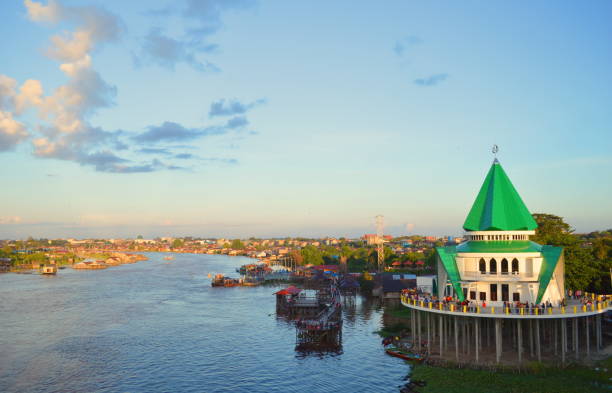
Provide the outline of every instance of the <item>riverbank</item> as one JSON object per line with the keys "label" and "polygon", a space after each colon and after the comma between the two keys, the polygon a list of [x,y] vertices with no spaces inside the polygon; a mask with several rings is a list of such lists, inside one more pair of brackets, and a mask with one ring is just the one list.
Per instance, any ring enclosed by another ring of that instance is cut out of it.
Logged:
{"label": "riverbank", "polygon": [[529,364],[527,369],[520,372],[513,370],[504,371],[478,370],[461,368],[443,367],[424,364],[415,366],[410,377],[413,380],[424,380],[427,384],[414,390],[420,393],[440,392],[451,393],[471,393],[475,392],[506,393],[532,392],[543,393],[599,393],[610,392],[612,388],[612,357],[589,367],[574,366],[565,368],[546,367],[538,363]]}
{"label": "riverbank", "polygon": [[27,262],[12,265],[4,272],[11,273],[32,273],[38,271],[43,264],[54,264],[60,268],[69,267],[76,269],[104,269],[113,266],[135,263],[149,259],[145,255],[132,253],[118,252],[111,252],[105,253],[96,252],[73,254],[59,257],[47,255],[42,253],[35,255],[37,258]]}

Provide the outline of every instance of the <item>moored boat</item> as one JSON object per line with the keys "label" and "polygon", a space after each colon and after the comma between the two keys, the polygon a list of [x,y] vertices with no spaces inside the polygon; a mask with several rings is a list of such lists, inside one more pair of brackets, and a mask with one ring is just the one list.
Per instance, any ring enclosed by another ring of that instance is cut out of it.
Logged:
{"label": "moored boat", "polygon": [[386,348],[385,351],[388,355],[400,358],[409,361],[417,362],[421,362],[424,360],[424,356],[420,354],[416,353],[408,352],[398,348],[392,347],[388,348]]}
{"label": "moored boat", "polygon": [[239,286],[240,284],[239,280],[233,278],[227,277],[221,274],[217,274],[213,279],[211,285],[214,287],[230,287]]}

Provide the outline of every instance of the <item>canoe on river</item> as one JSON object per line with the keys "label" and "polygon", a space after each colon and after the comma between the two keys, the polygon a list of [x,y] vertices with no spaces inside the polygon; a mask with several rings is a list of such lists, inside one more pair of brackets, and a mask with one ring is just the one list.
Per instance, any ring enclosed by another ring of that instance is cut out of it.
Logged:
{"label": "canoe on river", "polygon": [[385,351],[388,355],[400,358],[409,361],[418,362],[422,362],[425,358],[421,355],[416,353],[408,352],[398,348],[392,347],[385,349]]}

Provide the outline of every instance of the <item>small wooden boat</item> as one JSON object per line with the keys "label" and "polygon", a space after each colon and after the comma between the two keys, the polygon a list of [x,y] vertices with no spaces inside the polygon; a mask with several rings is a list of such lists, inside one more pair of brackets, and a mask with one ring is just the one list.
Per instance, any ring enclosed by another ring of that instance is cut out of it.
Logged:
{"label": "small wooden boat", "polygon": [[53,275],[57,273],[57,266],[54,264],[44,264],[40,266],[40,273],[42,274]]}
{"label": "small wooden boat", "polygon": [[175,258],[172,256],[167,256],[162,259],[166,260],[172,260]]}
{"label": "small wooden boat", "polygon": [[421,362],[424,360],[424,356],[416,353],[408,352],[398,348],[392,347],[388,348],[386,348],[385,351],[388,355],[400,358],[406,360],[406,361]]}
{"label": "small wooden boat", "polygon": [[239,286],[240,284],[239,280],[232,278],[223,276],[222,274],[217,274],[212,281],[211,285],[214,287],[232,287]]}

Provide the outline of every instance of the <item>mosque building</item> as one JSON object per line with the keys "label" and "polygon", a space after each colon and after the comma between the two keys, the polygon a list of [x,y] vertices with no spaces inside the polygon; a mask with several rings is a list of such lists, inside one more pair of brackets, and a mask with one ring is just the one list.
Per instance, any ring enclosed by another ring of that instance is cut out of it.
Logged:
{"label": "mosque building", "polygon": [[529,239],[534,235],[537,224],[496,157],[463,225],[466,241],[457,246],[437,247],[438,296],[455,296],[462,301],[467,300],[494,306],[501,306],[503,302],[540,303],[549,302],[556,306],[560,303],[564,296],[564,269],[563,248],[538,244]]}

